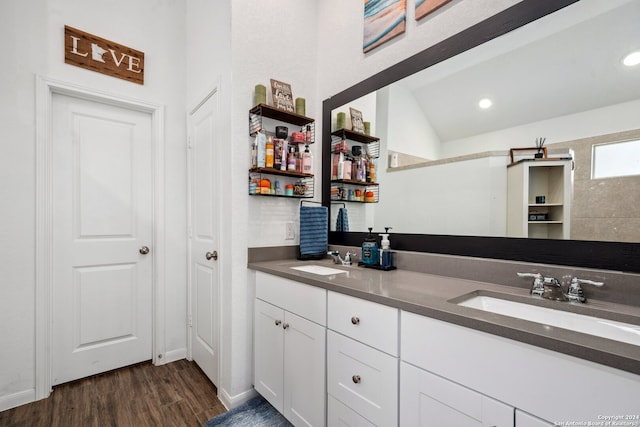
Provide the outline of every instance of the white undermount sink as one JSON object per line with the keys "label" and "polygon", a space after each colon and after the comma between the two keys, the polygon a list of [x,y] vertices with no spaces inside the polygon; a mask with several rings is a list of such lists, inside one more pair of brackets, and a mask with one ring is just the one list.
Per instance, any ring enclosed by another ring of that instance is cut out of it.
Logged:
{"label": "white undermount sink", "polygon": [[304,265],[302,266],[290,267],[292,269],[309,273],[326,276],[331,275],[342,273],[346,273],[347,271],[338,269],[317,265]]}
{"label": "white undermount sink", "polygon": [[457,303],[458,305],[482,310],[494,313],[575,331],[640,346],[640,325],[627,323],[581,314],[565,311],[484,295],[477,295]]}

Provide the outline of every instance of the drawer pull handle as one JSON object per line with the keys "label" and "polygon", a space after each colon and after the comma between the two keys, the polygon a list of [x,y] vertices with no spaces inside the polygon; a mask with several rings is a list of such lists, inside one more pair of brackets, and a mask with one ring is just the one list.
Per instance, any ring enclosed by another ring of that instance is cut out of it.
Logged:
{"label": "drawer pull handle", "polygon": [[354,316],[352,317],[351,318],[351,322],[353,325],[357,325],[361,322],[360,321],[359,317],[355,316]]}
{"label": "drawer pull handle", "polygon": [[282,327],[284,328],[282,329],[286,329],[285,330],[289,328],[290,325],[288,323],[284,323]]}
{"label": "drawer pull handle", "polygon": [[275,320],[275,325],[277,326],[281,325],[282,321],[280,320]]}
{"label": "drawer pull handle", "polygon": [[360,383],[361,381],[361,377],[358,375],[353,375],[352,377],[352,381],[356,384]]}

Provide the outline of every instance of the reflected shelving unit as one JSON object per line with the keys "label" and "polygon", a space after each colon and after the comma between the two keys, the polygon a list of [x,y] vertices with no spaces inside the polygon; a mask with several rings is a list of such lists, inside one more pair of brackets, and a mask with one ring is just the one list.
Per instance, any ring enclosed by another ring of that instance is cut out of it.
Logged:
{"label": "reflected shelving unit", "polygon": [[375,171],[372,180],[370,170],[363,172],[365,179],[359,180],[352,176],[348,178],[338,177],[334,174],[337,170],[336,162],[340,153],[347,156],[353,151],[353,147],[359,147],[361,154],[369,160],[374,160],[379,158],[380,152],[380,138],[362,133],[347,129],[339,129],[331,133],[332,172],[331,187],[331,202],[377,203],[379,200],[379,185],[375,180]]}
{"label": "reflected shelving unit", "polygon": [[507,175],[508,181],[507,233],[508,237],[516,237],[554,239],[570,239],[570,220],[572,160],[567,158],[559,159],[546,159],[525,159],[508,165]]}

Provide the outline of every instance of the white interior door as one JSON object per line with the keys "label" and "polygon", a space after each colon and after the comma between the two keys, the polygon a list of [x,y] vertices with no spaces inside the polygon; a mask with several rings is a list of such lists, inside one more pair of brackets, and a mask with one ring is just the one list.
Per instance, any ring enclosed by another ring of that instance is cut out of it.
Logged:
{"label": "white interior door", "polygon": [[216,139],[217,135],[218,95],[216,91],[194,111],[189,116],[189,165],[190,169],[189,190],[190,222],[189,226],[190,314],[190,331],[191,353],[193,359],[214,384],[218,385],[219,347],[219,282],[218,253],[219,217],[218,213],[219,175],[216,160],[219,155]]}
{"label": "white interior door", "polygon": [[152,260],[153,256],[151,122],[150,114],[55,93],[52,100],[53,165],[52,176],[52,250],[52,384],[55,385],[152,358]]}

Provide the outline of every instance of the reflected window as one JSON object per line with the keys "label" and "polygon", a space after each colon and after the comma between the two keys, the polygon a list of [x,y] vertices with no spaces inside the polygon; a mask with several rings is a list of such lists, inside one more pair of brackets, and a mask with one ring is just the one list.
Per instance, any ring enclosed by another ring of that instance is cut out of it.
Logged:
{"label": "reflected window", "polygon": [[593,146],[592,167],[592,179],[618,177],[640,175],[640,140],[628,141],[596,145]]}

